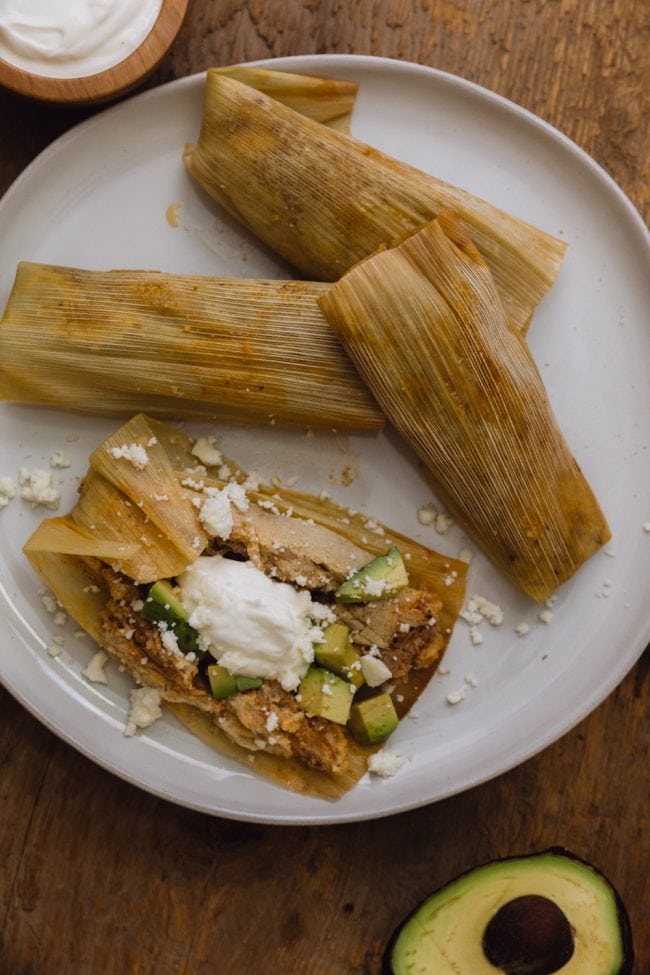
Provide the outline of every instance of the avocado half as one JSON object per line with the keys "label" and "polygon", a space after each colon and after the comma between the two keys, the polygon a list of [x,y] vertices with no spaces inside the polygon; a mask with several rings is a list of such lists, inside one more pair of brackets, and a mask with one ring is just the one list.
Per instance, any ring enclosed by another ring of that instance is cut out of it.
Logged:
{"label": "avocado half", "polygon": [[629,920],[623,903],[610,883],[597,869],[564,849],[554,848],[543,852],[486,863],[460,876],[426,899],[394,932],[384,955],[384,975],[555,975],[632,975],[634,958]]}

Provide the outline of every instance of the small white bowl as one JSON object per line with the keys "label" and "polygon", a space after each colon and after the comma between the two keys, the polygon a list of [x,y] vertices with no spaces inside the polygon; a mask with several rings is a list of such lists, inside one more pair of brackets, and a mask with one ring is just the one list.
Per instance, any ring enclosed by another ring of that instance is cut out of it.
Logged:
{"label": "small white bowl", "polygon": [[14,92],[29,98],[46,102],[80,105],[114,98],[125,93],[143,80],[152,72],[171,46],[179,31],[187,9],[188,0],[163,0],[160,12],[151,30],[142,43],[127,57],[117,64],[101,72],[83,77],[55,78],[34,74],[0,58],[0,85]]}

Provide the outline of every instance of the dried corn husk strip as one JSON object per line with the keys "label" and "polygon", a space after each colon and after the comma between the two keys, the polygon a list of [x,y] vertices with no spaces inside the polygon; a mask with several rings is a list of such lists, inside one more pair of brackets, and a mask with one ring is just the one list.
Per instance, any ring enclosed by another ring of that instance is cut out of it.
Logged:
{"label": "dried corn husk strip", "polygon": [[161,414],[217,418],[227,422],[266,423],[373,429],[381,426],[384,418],[323,318],[314,300],[325,288],[317,283],[208,278],[139,271],[98,272],[24,263],[18,267],[15,283],[0,328],[0,398],[100,413],[129,413],[144,410]]}
{"label": "dried corn husk strip", "polygon": [[47,519],[39,525],[24,547],[24,552],[39,551],[96,557],[110,563],[114,563],[137,556],[141,550],[141,543],[125,541],[122,537],[102,537],[100,530],[91,531],[68,516]]}
{"label": "dried corn husk strip", "polygon": [[25,547],[25,554],[34,569],[40,576],[69,615],[95,640],[99,643],[101,639],[99,620],[108,599],[107,593],[102,589],[101,580],[93,575],[83,557],[74,555]]}
{"label": "dried corn husk strip", "polygon": [[349,133],[351,117],[358,88],[356,83],[332,79],[307,76],[241,65],[210,69],[219,75],[228,77],[257,90],[280,102],[299,113],[341,131]]}
{"label": "dried corn husk strip", "polygon": [[[198,512],[190,494],[178,483],[174,470],[164,449],[153,432],[146,417],[140,414],[110,436],[90,456],[90,468],[101,475],[128,498],[154,526],[167,538],[184,560],[184,568],[195,561],[208,542],[200,523]],[[127,456],[119,456],[125,448],[128,452],[134,445],[142,450],[145,462],[136,463]]]}
{"label": "dried corn husk strip", "polygon": [[[82,526],[98,540],[110,539],[122,544],[137,545],[137,551],[132,555],[124,554],[120,557],[106,560],[125,574],[139,583],[149,583],[159,579],[172,577],[183,571],[193,559],[188,557],[184,547],[180,549],[175,543],[174,529],[176,514],[170,510],[169,524],[162,529],[145,514],[143,510],[126,495],[98,473],[91,469],[84,478],[80,488],[80,496],[70,515],[76,525]],[[89,550],[77,553],[102,558],[100,550]]]}
{"label": "dried corn husk strip", "polygon": [[509,328],[489,270],[474,246],[463,235],[452,214],[446,214],[393,250],[380,253],[353,269],[320,300],[322,309],[386,414],[427,465],[447,505],[492,561],[522,590],[537,600],[544,600],[610,537],[608,526],[592,492],[562,437],[539,375],[522,337]]}
{"label": "dried corn husk strip", "polygon": [[208,71],[200,139],[186,149],[185,160],[190,172],[215,200],[309,278],[334,281],[356,263],[383,246],[395,243],[450,206],[457,212],[491,268],[505,308],[514,326],[524,331],[536,305],[555,279],[566,247],[565,243],[460,189],[391,158],[370,147],[317,124],[236,81]]}

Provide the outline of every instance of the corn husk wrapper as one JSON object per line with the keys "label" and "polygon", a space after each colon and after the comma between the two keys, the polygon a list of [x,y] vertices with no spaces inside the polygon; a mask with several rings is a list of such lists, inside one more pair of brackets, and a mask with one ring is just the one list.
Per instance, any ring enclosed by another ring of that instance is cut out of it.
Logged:
{"label": "corn husk wrapper", "polygon": [[241,65],[209,69],[217,75],[228,77],[259,91],[303,115],[339,131],[349,133],[352,113],[359,85],[353,82],[302,75]]}
{"label": "corn husk wrapper", "polygon": [[509,327],[488,267],[453,215],[448,212],[397,247],[376,255],[346,274],[319,302],[329,321],[387,416],[427,465],[437,490],[455,516],[493,562],[519,589],[542,602],[610,537],[609,528],[595,498],[561,434],[539,374],[522,336]]}
{"label": "corn husk wrapper", "polygon": [[148,413],[213,418],[233,422],[372,429],[381,427],[384,418],[315,304],[325,287],[318,283],[178,276],[146,271],[96,272],[22,262],[0,326],[0,398],[95,413]]}
{"label": "corn husk wrapper", "polygon": [[391,158],[377,150],[313,122],[272,99],[211,70],[207,75],[204,110],[199,141],[186,148],[184,159],[192,175],[218,203],[310,279],[334,281],[357,262],[411,233],[449,207],[456,211],[489,265],[508,316],[516,329],[525,330],[534,309],[556,277],[566,247],[565,243],[456,187]]}
{"label": "corn husk wrapper", "polygon": [[[204,540],[194,500],[198,492],[182,485],[197,460],[192,453],[193,440],[179,430],[144,416],[136,416],[91,454],[91,467],[80,487],[80,499],[69,517],[48,519],[38,527],[25,546],[25,554],[67,612],[98,642],[102,641],[99,620],[108,598],[104,580],[94,567],[96,558],[108,562],[139,583],[176,575],[200,554],[202,549],[187,544],[194,527]],[[444,599],[444,613],[438,622],[447,641],[462,605],[466,565],[433,552],[385,528],[385,536],[370,532],[362,520],[351,519],[347,510],[315,497],[275,486],[247,492],[251,501],[273,499],[281,512],[292,508],[295,517],[310,518],[340,533],[368,551],[369,558],[396,543],[406,555],[411,584],[434,591]],[[343,776],[323,773],[263,752],[250,752],[230,740],[207,715],[188,705],[168,702],[166,706],[192,732],[220,754],[241,763],[286,788],[307,795],[334,800],[345,794],[367,770],[368,757],[378,748],[350,743],[349,769]],[[406,714],[433,675],[435,667],[412,672],[408,679],[396,685],[396,693],[404,697],[398,708],[401,717]],[[134,443],[145,447],[150,461],[140,470],[125,458],[113,458],[112,449]],[[224,457],[236,481],[245,481],[246,472]],[[154,559],[166,569],[155,576],[141,566]],[[211,468],[203,480],[207,487],[224,485]],[[154,502],[160,490],[174,502]],[[165,515],[151,518],[155,504]],[[343,525],[339,519],[347,515],[351,524]]]}

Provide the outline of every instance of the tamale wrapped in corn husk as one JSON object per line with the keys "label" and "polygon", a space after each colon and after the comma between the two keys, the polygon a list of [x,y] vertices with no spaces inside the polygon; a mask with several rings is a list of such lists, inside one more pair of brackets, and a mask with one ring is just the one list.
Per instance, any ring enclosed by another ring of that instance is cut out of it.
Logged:
{"label": "tamale wrapped in corn husk", "polygon": [[[154,548],[162,566],[166,549],[172,560],[156,578],[175,576],[203,551],[204,539],[195,502],[199,483],[187,473],[198,461],[192,450],[194,441],[183,432],[140,414],[101,444],[91,455],[91,468],[80,485],[80,500],[69,516],[48,519],[39,526],[25,546],[25,555],[68,613],[138,682],[158,689],[165,704],[187,728],[221,754],[296,792],[333,800],[345,794],[367,770],[368,759],[377,746],[363,746],[351,740],[347,768],[342,774],[319,771],[298,762],[260,751],[252,752],[236,743],[208,713],[182,699],[166,682],[164,673],[144,657],[141,644],[134,643],[130,662],[108,642],[102,620],[111,601],[103,565],[116,569],[137,583],[145,580],[136,560],[149,559]],[[348,512],[328,501],[273,485],[247,491],[251,502],[272,500],[283,513],[290,507],[294,517],[318,523],[365,547],[370,557],[396,543],[408,558],[409,577],[413,584],[440,596],[444,604],[439,623],[447,645],[464,598],[466,564],[436,553],[377,524],[373,533],[360,517],[341,520]],[[426,686],[438,663],[414,672],[395,684],[400,716],[405,715]],[[223,477],[224,465],[231,470],[230,478],[242,483],[248,475],[233,462],[223,457],[219,469]],[[200,477],[205,487],[225,485],[213,468]],[[194,518],[200,543],[186,551],[188,530],[193,531]],[[148,453],[146,463],[139,452],[122,452],[122,446],[139,446]],[[184,562],[169,570],[174,558],[185,550]],[[156,504],[165,517],[150,517]]]}
{"label": "tamale wrapped in corn husk", "polygon": [[352,113],[358,87],[356,83],[342,80],[323,78],[265,69],[246,65],[235,65],[226,67],[209,69],[219,75],[228,77],[266,94],[299,113],[340,131],[349,133]]}
{"label": "tamale wrapped in corn husk", "polygon": [[378,254],[349,271],[318,303],[385,413],[425,463],[451,511],[489,557],[516,586],[536,600],[544,600],[610,537],[609,529],[596,500],[562,436],[537,369],[522,336],[510,328],[487,265],[452,213],[446,213],[395,248]]}
{"label": "tamale wrapped in corn husk", "polygon": [[378,429],[384,418],[319,311],[315,299],[326,287],[319,283],[179,276],[147,271],[90,271],[21,262],[0,328],[0,399],[106,414],[138,412],[217,419],[233,422]]}
{"label": "tamale wrapped in corn husk", "polygon": [[396,160],[371,147],[315,123],[265,95],[216,72],[208,70],[201,132],[198,141],[185,149],[185,163],[196,180],[222,206],[307,277],[333,282],[352,266],[386,244],[390,246],[448,208],[454,209],[489,265],[508,316],[516,329],[525,330],[535,307],[555,279],[566,248],[565,243],[458,188]]}

